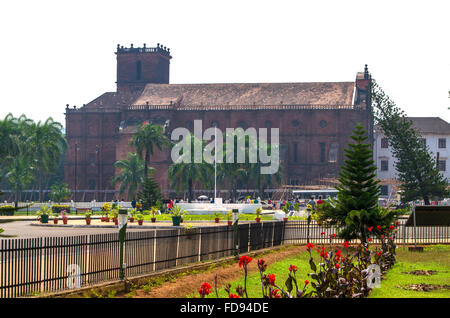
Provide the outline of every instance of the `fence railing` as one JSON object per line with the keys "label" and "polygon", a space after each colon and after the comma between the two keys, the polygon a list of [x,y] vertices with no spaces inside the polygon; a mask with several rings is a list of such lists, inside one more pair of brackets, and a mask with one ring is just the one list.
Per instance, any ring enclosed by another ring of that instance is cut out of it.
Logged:
{"label": "fence railing", "polygon": [[[119,279],[120,261],[119,238],[117,233],[74,236],[6,239],[0,239],[0,298],[21,297],[54,292],[83,287]],[[158,229],[139,232],[127,232],[124,248],[125,277],[132,277],[159,271],[191,263],[214,260],[233,255],[234,252],[242,253],[285,244],[306,244],[308,240],[316,244],[328,244],[330,234],[337,233],[337,229],[324,227],[315,222],[297,221],[281,222],[275,221],[239,224],[237,235],[237,252],[235,247],[233,227],[229,226],[205,227],[193,228],[188,232],[183,228],[169,229]],[[450,234],[449,227],[405,227],[402,219],[395,237],[396,245],[419,243],[444,244],[450,242]],[[342,239],[333,239],[333,243],[343,243]]]}
{"label": "fence railing", "polygon": [[[29,296],[88,286],[118,279],[120,267],[119,251],[119,238],[117,233],[100,234],[60,237],[49,237],[0,240],[0,298]],[[234,232],[231,226],[192,228],[188,233],[182,228],[166,230],[152,230],[140,232],[127,232],[124,249],[125,277],[131,277],[163,270],[186,264],[217,259],[233,255],[235,249],[233,239]],[[238,226],[239,254],[265,247],[270,247],[282,244],[283,228],[284,224],[280,222],[266,222],[255,224],[242,224]]]}

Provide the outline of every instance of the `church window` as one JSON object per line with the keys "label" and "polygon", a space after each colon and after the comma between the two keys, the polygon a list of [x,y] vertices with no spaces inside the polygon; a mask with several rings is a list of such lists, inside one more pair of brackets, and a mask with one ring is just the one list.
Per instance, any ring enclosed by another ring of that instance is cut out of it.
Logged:
{"label": "church window", "polygon": [[320,147],[320,161],[321,163],[325,162],[325,144],[326,143],[323,142],[319,143]]}

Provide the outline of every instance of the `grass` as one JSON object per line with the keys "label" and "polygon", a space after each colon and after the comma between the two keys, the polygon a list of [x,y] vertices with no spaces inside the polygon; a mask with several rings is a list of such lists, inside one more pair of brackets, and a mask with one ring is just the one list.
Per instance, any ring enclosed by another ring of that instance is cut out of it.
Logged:
{"label": "grass", "polygon": [[[450,290],[436,290],[424,292],[411,290],[407,290],[400,288],[409,285],[422,283],[440,285],[450,285],[450,246],[444,245],[429,246],[425,248],[423,253],[417,252],[410,252],[406,249],[400,248],[397,249],[397,262],[386,274],[384,278],[381,282],[381,288],[374,288],[369,298],[450,298]],[[271,264],[267,267],[266,274],[274,273],[276,276],[276,285],[285,289],[285,282],[288,277],[288,269],[290,265],[296,265],[299,269],[296,274],[300,290],[303,288],[305,279],[311,281],[311,279],[307,274],[311,272],[308,262],[310,257],[306,251],[293,257]],[[249,298],[262,298],[262,292],[259,271],[248,275],[247,280],[247,290]],[[431,270],[438,272],[430,276],[406,274],[415,270]],[[231,292],[235,294],[235,288],[239,285],[244,287],[244,274],[242,278],[236,281],[230,282],[232,286]],[[219,291],[219,298],[225,298],[229,297],[222,287]],[[207,298],[216,298],[215,290]],[[197,294],[186,296],[189,297],[199,296]],[[307,290],[311,290],[309,284]],[[254,258],[253,262],[258,261]],[[213,288],[212,282],[209,282]]]}
{"label": "grass", "polygon": [[[397,251],[397,262],[385,276],[385,279],[381,281],[381,288],[375,288],[370,296],[373,298],[450,298],[450,290],[437,290],[424,292],[411,290],[406,290],[398,287],[404,287],[410,285],[423,283],[437,285],[450,285],[450,246],[444,245],[433,246],[425,247],[423,253],[419,252],[410,252],[406,249],[400,248]],[[431,276],[405,274],[416,270],[431,270],[438,272]]]}

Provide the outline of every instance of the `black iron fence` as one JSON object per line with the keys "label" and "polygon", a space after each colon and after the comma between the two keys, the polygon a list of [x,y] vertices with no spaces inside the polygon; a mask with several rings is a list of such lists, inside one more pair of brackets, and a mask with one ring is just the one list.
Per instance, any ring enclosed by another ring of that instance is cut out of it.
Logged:
{"label": "black iron fence", "polygon": [[[118,280],[120,268],[120,241],[117,233],[110,233],[64,237],[49,237],[0,240],[0,298],[15,297],[23,297],[89,286],[99,283]],[[139,232],[128,232],[125,239],[124,250],[125,276],[130,277],[151,273],[187,264],[218,259],[238,253],[244,253],[283,244],[305,244],[309,241],[318,244],[328,244],[330,235],[336,233],[336,229],[323,227],[315,222],[309,224],[305,221],[269,222],[239,224],[236,234],[231,226],[201,227],[188,230],[184,228],[151,230]],[[396,244],[444,244],[450,242],[450,234],[449,227],[405,227],[402,219],[395,236]],[[332,243],[343,243],[341,239],[333,239]]]}
{"label": "black iron fence", "polygon": [[[23,297],[94,285],[98,283],[117,280],[119,276],[120,264],[120,241],[117,233],[100,234],[62,237],[49,237],[0,240],[0,298],[15,297]],[[141,275],[176,267],[185,264],[218,259],[232,255],[236,252],[235,243],[241,253],[282,244],[283,222],[265,222],[256,224],[239,224],[238,229],[238,243],[234,242],[234,232],[231,226],[204,227],[191,229],[179,228],[171,230],[152,230],[140,232],[128,232],[125,239],[124,252],[125,276],[129,277]]]}

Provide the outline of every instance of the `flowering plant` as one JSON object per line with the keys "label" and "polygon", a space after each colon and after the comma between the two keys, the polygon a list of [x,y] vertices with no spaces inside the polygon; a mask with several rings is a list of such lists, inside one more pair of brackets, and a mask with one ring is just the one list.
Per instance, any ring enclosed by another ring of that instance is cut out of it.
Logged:
{"label": "flowering plant", "polygon": [[68,214],[66,210],[62,210],[61,212],[60,210],[60,214],[62,218],[62,219],[66,219],[68,216]]}
{"label": "flowering plant", "polygon": [[[277,284],[276,275],[272,273],[266,274],[267,264],[262,258],[257,261],[257,265],[260,275],[262,294],[264,298],[300,298],[304,297],[335,298],[361,298],[367,296],[373,287],[373,282],[382,277],[373,276],[372,267],[378,264],[382,275],[395,264],[395,251],[396,247],[394,243],[395,233],[395,226],[380,230],[384,232],[382,241],[381,248],[374,250],[369,250],[369,243],[362,243],[356,247],[351,247],[347,241],[342,244],[345,248],[344,252],[338,248],[326,250],[324,245],[316,248],[320,259],[317,263],[312,254],[314,243],[308,243],[306,247],[310,255],[309,265],[312,272],[308,274],[311,280],[305,280],[302,288],[295,275],[299,269],[296,265],[291,264],[288,269],[289,271],[288,278],[285,282],[285,289]],[[244,271],[244,286],[236,286],[236,294],[231,293],[231,285],[227,284],[225,290],[231,298],[247,297],[247,277],[248,265],[252,261],[251,257],[245,255],[240,257],[238,264]],[[202,297],[211,293],[211,285],[202,285],[199,292]],[[330,241],[337,236],[334,234],[330,234]],[[392,236],[386,238],[388,231]],[[216,296],[217,294],[217,277],[216,279]]]}

